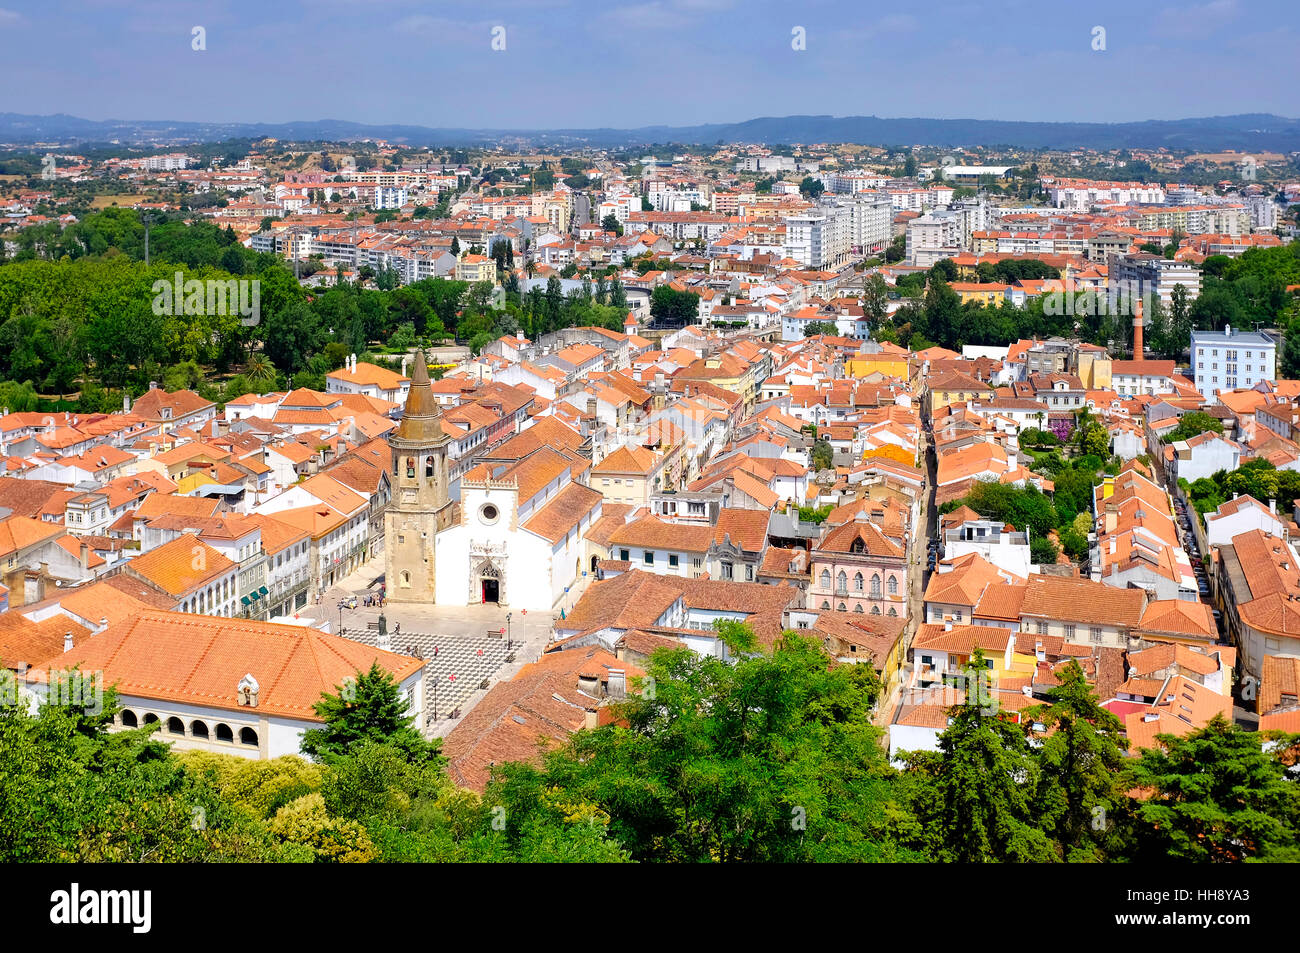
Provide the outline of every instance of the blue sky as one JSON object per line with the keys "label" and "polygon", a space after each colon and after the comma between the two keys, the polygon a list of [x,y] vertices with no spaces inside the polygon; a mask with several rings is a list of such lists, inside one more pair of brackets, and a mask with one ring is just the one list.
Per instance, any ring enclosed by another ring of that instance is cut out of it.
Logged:
{"label": "blue sky", "polygon": [[[1119,121],[1260,112],[1300,117],[1300,19],[1295,0],[931,0],[915,5],[868,0],[647,0],[625,3],[578,0],[59,0],[0,0],[0,111],[106,118],[273,122],[327,118],[443,126],[541,128],[726,122],[795,113],[1037,120]],[[206,51],[191,49],[192,27],[206,29]],[[1106,51],[1091,49],[1093,27],[1105,27]],[[495,26],[505,27],[505,51],[491,49]],[[792,29],[806,31],[806,50],[791,49]]]}

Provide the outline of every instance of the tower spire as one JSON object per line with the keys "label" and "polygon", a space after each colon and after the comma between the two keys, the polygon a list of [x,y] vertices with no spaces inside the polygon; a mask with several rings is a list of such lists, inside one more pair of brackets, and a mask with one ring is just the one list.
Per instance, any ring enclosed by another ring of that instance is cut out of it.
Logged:
{"label": "tower spire", "polygon": [[441,410],[432,393],[426,355],[423,349],[418,349],[402,419],[394,436],[400,440],[418,443],[436,443],[449,439],[440,426]]}

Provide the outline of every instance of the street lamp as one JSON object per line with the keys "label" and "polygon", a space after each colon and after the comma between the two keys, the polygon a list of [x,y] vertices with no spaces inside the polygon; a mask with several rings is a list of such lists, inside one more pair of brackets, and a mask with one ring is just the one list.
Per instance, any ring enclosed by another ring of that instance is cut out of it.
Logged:
{"label": "street lamp", "polygon": [[508,612],[506,617],[507,627],[507,653],[511,650],[512,646],[511,631],[511,625],[512,613]]}

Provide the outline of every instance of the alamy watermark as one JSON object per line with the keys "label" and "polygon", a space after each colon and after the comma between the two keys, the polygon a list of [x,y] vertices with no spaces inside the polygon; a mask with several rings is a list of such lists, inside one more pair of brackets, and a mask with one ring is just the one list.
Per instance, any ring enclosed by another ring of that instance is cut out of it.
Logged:
{"label": "alamy watermark", "polygon": [[151,932],[152,890],[131,889],[109,890],[82,889],[79,883],[73,882],[68,889],[53,891],[50,895],[50,923],[56,925],[129,925],[133,933],[142,934]]}
{"label": "alamy watermark", "polygon": [[1043,296],[1043,314],[1049,316],[1081,316],[1104,315],[1135,316],[1139,302],[1145,315],[1151,315],[1156,298],[1153,284],[1134,280],[1115,280],[1107,282],[1104,288],[1098,289],[1086,288],[1073,291],[1056,290]]}
{"label": "alamy watermark", "polygon": [[195,279],[185,280],[182,272],[177,271],[172,282],[160,279],[153,283],[151,290],[154,295],[152,306],[154,315],[240,315],[242,325],[253,327],[260,323],[260,279],[199,280]]}
{"label": "alamy watermark", "polygon": [[972,674],[968,670],[948,671],[925,664],[919,665],[904,661],[899,673],[900,693],[899,701],[906,706],[932,706],[945,709],[963,705],[975,706],[983,716],[990,717],[997,715],[1001,708],[995,693],[997,689],[997,672],[988,669]]}
{"label": "alamy watermark", "polygon": [[[83,710],[87,715],[96,716],[104,712],[104,690],[105,680],[103,671],[83,672],[77,669],[61,670],[52,668],[48,673],[48,680],[42,704]],[[9,671],[0,672],[0,707],[11,707],[31,704],[31,695],[24,696],[20,688],[20,677]]]}

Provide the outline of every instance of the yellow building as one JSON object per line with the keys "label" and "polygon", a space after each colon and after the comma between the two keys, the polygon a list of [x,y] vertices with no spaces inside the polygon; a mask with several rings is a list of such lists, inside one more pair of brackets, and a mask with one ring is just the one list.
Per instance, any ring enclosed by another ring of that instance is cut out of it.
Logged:
{"label": "yellow building", "polygon": [[155,472],[176,483],[178,494],[184,496],[198,487],[215,481],[209,474],[214,465],[227,463],[232,456],[229,452],[221,448],[198,442],[191,442],[159,453],[139,461],[135,468],[135,473]]}
{"label": "yellow building", "polygon": [[759,384],[755,372],[757,364],[747,362],[731,353],[725,352],[715,356],[698,359],[679,371],[674,378],[680,380],[699,380],[708,382],[741,397],[747,408],[752,407],[758,396]]}
{"label": "yellow building", "polygon": [[572,212],[572,205],[569,197],[570,193],[555,194],[538,192],[532,196],[531,216],[547,219],[552,228],[559,233],[564,234],[568,233],[570,229]]}
{"label": "yellow building", "polygon": [[1112,385],[1112,362],[1107,351],[1098,345],[1080,345],[1078,356],[1078,375],[1087,390],[1110,390]]}
{"label": "yellow building", "polygon": [[492,258],[466,252],[460,256],[455,267],[455,279],[472,283],[485,281],[495,285],[497,277],[496,263]]}
{"label": "yellow building", "polygon": [[950,284],[950,288],[957,293],[963,305],[972,302],[980,304],[986,307],[997,307],[1005,300],[1009,285],[994,283],[955,282]]}
{"label": "yellow building", "polygon": [[995,390],[993,386],[970,375],[957,372],[948,372],[931,377],[926,381],[928,406],[931,413],[950,404],[974,401],[992,401],[995,397]]}
{"label": "yellow building", "polygon": [[589,478],[589,486],[599,491],[607,502],[630,504],[636,506],[648,506],[650,494],[662,489],[664,458],[646,448],[626,445],[617,449],[591,468]]}
{"label": "yellow building", "polygon": [[1034,674],[1038,661],[1034,654],[1017,651],[1016,633],[1006,628],[990,626],[951,624],[920,625],[912,642],[914,674],[921,685],[943,682],[944,678],[963,674],[977,651],[982,653],[992,686],[997,686],[1004,678]]}
{"label": "yellow building", "polygon": [[864,378],[874,374],[900,379],[904,381],[908,380],[910,351],[890,342],[869,342],[869,345],[879,349],[872,354],[865,350],[856,353],[845,359],[845,375],[857,378]]}

